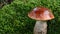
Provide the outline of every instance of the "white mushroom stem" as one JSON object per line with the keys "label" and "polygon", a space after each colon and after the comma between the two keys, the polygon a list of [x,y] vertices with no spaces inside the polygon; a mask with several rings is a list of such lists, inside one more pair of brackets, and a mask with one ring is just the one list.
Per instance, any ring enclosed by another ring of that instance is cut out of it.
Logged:
{"label": "white mushroom stem", "polygon": [[34,34],[47,34],[47,22],[45,21],[36,21],[36,23],[34,29]]}

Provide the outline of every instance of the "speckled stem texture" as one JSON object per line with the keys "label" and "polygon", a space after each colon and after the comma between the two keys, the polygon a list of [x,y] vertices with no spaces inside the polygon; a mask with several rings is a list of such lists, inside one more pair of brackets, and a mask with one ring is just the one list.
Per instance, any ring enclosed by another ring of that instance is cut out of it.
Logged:
{"label": "speckled stem texture", "polygon": [[34,29],[34,34],[47,34],[47,22],[45,21],[36,21],[36,23]]}

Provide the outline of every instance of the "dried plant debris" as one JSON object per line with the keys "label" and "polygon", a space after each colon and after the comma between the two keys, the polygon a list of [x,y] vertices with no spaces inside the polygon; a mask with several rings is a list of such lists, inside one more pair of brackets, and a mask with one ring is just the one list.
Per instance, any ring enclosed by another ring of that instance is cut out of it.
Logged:
{"label": "dried plant debris", "polygon": [[7,4],[12,4],[10,3],[14,0],[0,0],[0,8],[4,7],[3,6]]}

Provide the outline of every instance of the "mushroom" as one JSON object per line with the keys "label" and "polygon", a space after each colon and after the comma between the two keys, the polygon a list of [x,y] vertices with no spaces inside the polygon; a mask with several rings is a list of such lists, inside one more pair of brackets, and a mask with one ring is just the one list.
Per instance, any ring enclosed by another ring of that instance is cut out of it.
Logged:
{"label": "mushroom", "polygon": [[36,21],[36,23],[34,29],[34,34],[47,34],[47,21],[53,19],[54,19],[54,15],[52,13],[50,9],[43,7],[38,7],[34,8],[31,12],[28,13],[28,17],[32,18],[30,19],[35,19]]}

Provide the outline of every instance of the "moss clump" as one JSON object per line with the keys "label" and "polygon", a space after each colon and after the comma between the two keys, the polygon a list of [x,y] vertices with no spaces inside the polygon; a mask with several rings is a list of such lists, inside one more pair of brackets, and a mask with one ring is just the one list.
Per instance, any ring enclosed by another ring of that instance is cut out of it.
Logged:
{"label": "moss clump", "polygon": [[59,3],[60,0],[14,0],[11,4],[7,5],[6,5],[1,9],[0,10],[0,34],[33,34],[33,30],[35,22],[36,21],[29,18],[28,17],[27,15],[30,10],[37,6],[43,6],[52,10],[53,14],[55,15],[55,19],[50,21],[48,21],[48,34],[60,34],[60,26],[59,28],[60,24],[59,21],[60,23],[60,3],[59,5],[60,1]]}

